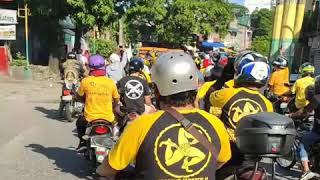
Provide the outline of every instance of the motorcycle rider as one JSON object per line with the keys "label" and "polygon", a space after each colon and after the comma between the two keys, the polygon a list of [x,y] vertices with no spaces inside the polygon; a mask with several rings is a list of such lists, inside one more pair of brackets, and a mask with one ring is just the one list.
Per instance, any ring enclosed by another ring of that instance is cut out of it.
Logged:
{"label": "motorcycle rider", "polygon": [[280,107],[281,103],[282,102],[277,99],[285,95],[289,92],[290,92],[289,75],[288,62],[284,57],[280,56],[275,60],[273,62],[273,72],[270,77],[268,84],[268,97],[276,99],[275,104],[275,108],[277,112],[281,113],[281,109]]}
{"label": "motorcycle rider", "polygon": [[308,87],[312,92],[307,95],[307,92],[306,95],[306,99],[310,100],[310,102],[307,106],[302,109],[301,109],[294,113],[290,114],[291,119],[292,118],[297,118],[304,117],[314,111],[314,117],[313,126],[312,130],[303,136],[300,142],[298,149],[298,153],[301,161],[303,174],[302,174],[300,179],[303,180],[309,179],[317,175],[310,171],[308,154],[308,150],[316,141],[320,140],[320,76],[316,76],[318,77],[315,77],[315,84]]}
{"label": "motorcycle rider", "polygon": [[280,56],[275,60],[273,62],[273,72],[270,77],[270,79],[268,83],[268,87],[270,92],[277,96],[281,96],[286,93],[290,90],[289,85],[289,79],[288,66],[288,62],[284,57]]}
{"label": "motorcycle rider", "polygon": [[197,69],[194,62],[190,56],[184,53],[178,52],[172,52],[161,55],[152,68],[152,77],[158,91],[158,97],[162,109],[173,108],[180,112],[191,121],[197,123],[197,128],[208,137],[215,146],[219,153],[217,156],[217,162],[213,162],[213,159],[208,150],[205,148],[190,134],[167,112],[162,110],[152,114],[146,114],[139,117],[126,129],[117,143],[106,158],[102,165],[98,166],[97,173],[103,176],[111,177],[128,166],[131,162],[135,160],[135,179],[158,179],[193,178],[206,179],[210,180],[215,179],[215,168],[220,166],[230,159],[230,146],[227,133],[221,121],[217,118],[204,111],[194,108],[194,102],[198,86]]}
{"label": "motorcycle rider", "polygon": [[273,107],[270,101],[260,94],[259,89],[266,85],[270,71],[269,65],[266,63],[267,59],[263,58],[260,54],[253,52],[247,52],[239,55],[234,63],[235,73],[235,86],[215,91],[210,95],[210,101],[212,106],[210,112],[214,115],[221,118],[226,127],[230,137],[232,153],[232,159],[219,171],[218,175],[219,179],[222,179],[228,175],[229,171],[233,172],[233,168],[241,165],[244,159],[243,155],[240,152],[235,143],[235,138],[234,133],[237,123],[245,116],[262,112],[273,112]]}
{"label": "motorcycle rider", "polygon": [[[77,60],[76,55],[74,52],[69,52],[66,57],[66,61],[62,64],[60,69],[62,76],[65,82],[64,86],[62,89],[62,96],[63,94],[63,90],[65,89],[66,85],[67,84],[71,84],[73,85],[78,83],[82,77],[84,77],[85,70],[83,68],[82,64]],[[59,107],[59,116],[61,116],[62,118],[64,106],[64,102],[62,101],[61,100]]]}
{"label": "motorcycle rider", "polygon": [[140,115],[144,113],[145,111],[145,105],[151,107],[153,106],[151,102],[151,91],[146,80],[140,78],[144,65],[141,59],[139,58],[134,58],[136,59],[132,59],[129,63],[129,76],[123,77],[117,84],[118,89],[121,96],[121,101],[124,107],[125,112],[128,113],[137,113]]}
{"label": "motorcycle rider", "polygon": [[112,79],[116,84],[123,76],[124,78],[125,72],[125,67],[127,63],[128,59],[127,58],[127,52],[126,52],[121,49],[120,49],[115,53],[111,54],[110,58],[109,59],[110,63],[106,68],[107,76]]}
{"label": "motorcycle rider", "polygon": [[77,150],[81,151],[85,149],[85,141],[82,137],[85,135],[85,131],[89,122],[96,120],[104,120],[114,124],[115,118],[113,111],[113,106],[117,106],[120,98],[116,85],[113,80],[105,76],[106,74],[105,59],[100,55],[92,55],[89,59],[90,75],[82,80],[80,86],[78,93],[79,97],[84,97],[85,100],[84,117],[80,117],[76,123],[78,135],[80,142]]}
{"label": "motorcycle rider", "polygon": [[291,94],[295,94],[295,105],[291,111],[294,112],[298,111],[298,110],[303,108],[309,104],[309,102],[306,98],[305,95],[305,91],[307,87],[314,84],[314,74],[315,68],[312,64],[307,62],[307,63],[302,64],[299,69],[299,73],[301,74],[301,78],[296,81],[291,90]]}

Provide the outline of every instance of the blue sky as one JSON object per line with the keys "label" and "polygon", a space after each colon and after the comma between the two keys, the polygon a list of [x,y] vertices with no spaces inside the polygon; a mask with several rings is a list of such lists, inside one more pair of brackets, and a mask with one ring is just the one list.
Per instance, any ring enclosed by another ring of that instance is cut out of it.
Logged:
{"label": "blue sky", "polygon": [[244,5],[242,4],[244,4],[244,0],[229,0],[229,2],[240,4]]}

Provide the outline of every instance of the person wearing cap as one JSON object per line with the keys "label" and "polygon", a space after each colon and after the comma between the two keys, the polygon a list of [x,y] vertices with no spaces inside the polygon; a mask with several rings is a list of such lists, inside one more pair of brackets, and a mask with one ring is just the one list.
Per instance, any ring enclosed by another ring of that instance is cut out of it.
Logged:
{"label": "person wearing cap", "polygon": [[119,53],[115,53],[111,54],[110,58],[109,59],[110,64],[106,67],[106,72],[108,77],[115,81],[116,83],[125,76],[125,68],[128,61],[127,56],[127,54],[125,50],[123,53],[122,51],[122,56],[119,55]]}
{"label": "person wearing cap", "polygon": [[93,55],[89,57],[89,64],[90,72],[88,77],[84,78],[81,82],[80,87],[78,93],[79,98],[82,97],[85,99],[84,117],[81,116],[76,123],[77,128],[78,136],[80,140],[77,150],[79,153],[86,149],[86,142],[83,138],[88,124],[89,123],[95,120],[102,120],[107,121],[111,123],[115,123],[115,116],[113,112],[114,106],[118,106],[120,98],[116,85],[112,79],[106,77],[106,73],[105,60],[101,55]]}
{"label": "person wearing cap", "polygon": [[[124,132],[115,146],[109,153],[102,164],[96,169],[99,175],[111,178],[134,162],[135,179],[143,180],[166,179],[201,179],[214,180],[216,170],[229,160],[231,156],[229,140],[226,130],[222,122],[214,116],[204,111],[194,107],[194,102],[198,87],[197,69],[192,57],[184,53],[178,52],[171,52],[161,55],[152,68],[152,79],[155,84],[157,93],[157,97],[160,102],[161,110],[155,113],[142,115],[130,124]],[[184,128],[171,114],[166,111],[169,108],[177,111],[190,121],[195,124],[196,128],[213,144],[217,154],[213,154],[189,133]]]}

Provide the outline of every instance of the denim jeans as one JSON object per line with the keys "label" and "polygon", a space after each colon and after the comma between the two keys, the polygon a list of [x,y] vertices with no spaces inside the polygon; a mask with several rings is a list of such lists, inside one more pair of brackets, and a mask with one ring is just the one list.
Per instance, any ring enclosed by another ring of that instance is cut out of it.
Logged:
{"label": "denim jeans", "polygon": [[298,153],[300,157],[301,161],[308,161],[308,156],[307,152],[314,143],[318,140],[320,140],[320,134],[312,130],[312,131],[304,135],[299,145],[298,149]]}

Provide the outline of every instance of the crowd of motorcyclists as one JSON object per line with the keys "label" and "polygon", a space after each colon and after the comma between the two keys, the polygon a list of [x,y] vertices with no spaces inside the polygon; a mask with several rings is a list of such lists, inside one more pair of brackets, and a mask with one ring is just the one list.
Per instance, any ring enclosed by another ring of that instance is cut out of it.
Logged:
{"label": "crowd of motorcyclists", "polygon": [[[257,52],[249,51],[239,52],[235,57],[219,52],[198,53],[192,52],[170,52],[162,54],[154,61],[147,59],[141,58],[136,50],[132,53],[126,49],[120,48],[109,57],[95,55],[77,57],[76,53],[70,52],[61,66],[63,79],[70,82],[79,83],[79,87],[74,95],[77,100],[85,102],[83,116],[79,117],[76,123],[78,135],[80,141],[77,149],[79,153],[86,151],[84,136],[87,128],[94,120],[103,120],[122,130],[119,137],[114,137],[117,141],[97,170],[99,175],[113,179],[129,167],[134,167],[133,179],[224,179],[238,167],[242,165],[245,158],[236,145],[235,129],[243,117],[262,112],[273,112],[284,113],[281,109],[282,101],[291,101],[290,110],[286,115],[294,119],[302,117],[314,111],[314,125],[312,131],[304,136],[298,150],[301,161],[303,173],[301,179],[310,179],[316,175],[310,171],[308,160],[308,149],[315,141],[320,140],[319,109],[320,97],[320,76],[315,77],[315,67],[310,63],[303,63],[299,69],[300,77],[291,85],[290,81],[289,62],[285,57],[279,56],[272,62]],[[215,151],[205,147],[193,133],[189,131],[188,127],[196,127],[202,136],[209,140]],[[186,121],[179,121],[170,113],[172,109],[178,114],[182,115]],[[134,113],[134,118],[128,123],[124,123],[125,116]],[[62,113],[63,105],[59,105]]]}

